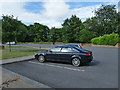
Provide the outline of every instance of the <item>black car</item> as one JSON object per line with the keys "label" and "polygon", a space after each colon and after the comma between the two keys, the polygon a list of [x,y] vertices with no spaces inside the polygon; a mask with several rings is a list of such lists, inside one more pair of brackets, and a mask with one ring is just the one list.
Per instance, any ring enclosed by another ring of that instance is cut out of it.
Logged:
{"label": "black car", "polygon": [[84,63],[85,64],[92,61],[93,59],[92,52],[87,50],[86,50],[76,47],[66,46],[67,45],[63,46],[56,46],[56,47],[49,50],[44,51],[40,51],[35,54],[35,59],[39,60],[38,61],[42,63],[46,61],[53,61],[68,62],[70,63],[74,66],[79,66]]}

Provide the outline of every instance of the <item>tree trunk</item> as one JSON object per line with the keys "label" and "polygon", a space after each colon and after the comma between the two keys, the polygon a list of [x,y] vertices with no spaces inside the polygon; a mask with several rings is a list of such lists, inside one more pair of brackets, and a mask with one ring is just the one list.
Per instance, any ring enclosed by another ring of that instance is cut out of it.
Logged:
{"label": "tree trunk", "polygon": [[11,53],[11,45],[9,41],[9,50]]}

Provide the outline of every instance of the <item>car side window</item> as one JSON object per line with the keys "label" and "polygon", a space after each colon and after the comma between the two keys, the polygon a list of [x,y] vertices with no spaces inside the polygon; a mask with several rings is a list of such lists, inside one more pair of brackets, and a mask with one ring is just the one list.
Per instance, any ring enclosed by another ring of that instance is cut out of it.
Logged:
{"label": "car side window", "polygon": [[73,52],[73,50],[69,47],[63,47],[61,51],[62,52]]}
{"label": "car side window", "polygon": [[57,48],[52,48],[51,51],[54,52],[60,52],[61,48],[59,47],[55,47]]}

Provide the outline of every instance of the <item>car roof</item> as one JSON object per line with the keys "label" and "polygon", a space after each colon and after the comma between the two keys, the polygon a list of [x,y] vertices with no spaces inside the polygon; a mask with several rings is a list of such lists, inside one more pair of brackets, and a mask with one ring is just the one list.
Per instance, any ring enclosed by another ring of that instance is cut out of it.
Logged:
{"label": "car roof", "polygon": [[58,47],[62,47],[60,48],[66,47],[70,47],[72,46],[63,45],[61,46],[57,46],[54,48]]}
{"label": "car roof", "polygon": [[80,45],[78,44],[65,44],[68,45]]}

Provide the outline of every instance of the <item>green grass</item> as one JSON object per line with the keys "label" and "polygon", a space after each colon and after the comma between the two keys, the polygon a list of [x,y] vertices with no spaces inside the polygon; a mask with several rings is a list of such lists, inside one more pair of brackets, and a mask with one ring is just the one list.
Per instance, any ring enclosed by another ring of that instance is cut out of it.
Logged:
{"label": "green grass", "polygon": [[32,42],[35,44],[51,44],[53,42]]}
{"label": "green grass", "polygon": [[[18,42],[17,44],[21,43],[32,44],[52,44],[52,42]],[[61,42],[54,42],[57,43],[63,43]]]}
{"label": "green grass", "polygon": [[21,43],[32,44],[51,44],[53,42],[18,42],[17,44]]}
{"label": "green grass", "polygon": [[39,51],[46,50],[44,49],[36,49],[32,48],[34,49],[16,49],[18,50],[13,49],[11,52],[7,49],[2,50],[2,59],[8,59],[21,57],[33,55],[37,52]]}
{"label": "green grass", "polygon": [[[29,47],[17,46],[11,46],[11,48],[32,48],[34,47]],[[9,48],[9,46],[5,46],[5,48]]]}

